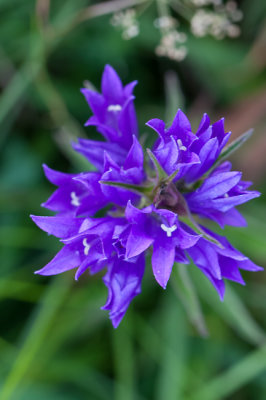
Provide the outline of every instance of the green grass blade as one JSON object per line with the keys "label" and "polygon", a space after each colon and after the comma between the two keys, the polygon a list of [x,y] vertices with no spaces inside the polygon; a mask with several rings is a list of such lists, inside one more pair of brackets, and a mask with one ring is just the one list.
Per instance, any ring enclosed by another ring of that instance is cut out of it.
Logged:
{"label": "green grass blade", "polygon": [[209,282],[196,267],[192,270],[195,277],[194,281],[197,282],[197,288],[199,291],[200,295],[215,311],[223,320],[227,323],[245,340],[252,344],[260,345],[266,341],[265,333],[253,318],[239,297],[227,281],[226,285],[225,301],[221,302],[218,295]]}
{"label": "green grass blade", "polygon": [[55,318],[58,311],[62,305],[70,287],[70,281],[68,276],[64,278],[61,276],[55,279],[48,288],[44,295],[37,315],[28,334],[25,339],[23,344],[11,369],[9,374],[6,379],[1,391],[0,396],[1,400],[7,400],[11,398],[14,392],[22,381],[30,367],[37,353],[43,344],[44,339],[50,325]]}
{"label": "green grass blade", "polygon": [[201,399],[208,400],[221,400],[227,398],[237,390],[251,381],[264,371],[266,371],[266,345],[261,348],[253,352],[241,361],[219,376],[208,382],[194,394],[186,398],[186,400],[197,400]]}
{"label": "green grass blade", "polygon": [[175,290],[175,291],[182,302],[187,312],[189,318],[191,322],[196,328],[200,335],[204,337],[208,336],[208,332],[197,294],[193,284],[188,273],[188,266],[181,264],[175,264],[173,268],[173,279],[171,281]]}
{"label": "green grass blade", "polygon": [[183,311],[175,296],[170,292],[168,292],[165,298],[164,305],[161,313],[162,315],[160,319],[162,335],[160,350],[161,356],[161,361],[159,365],[159,374],[156,380],[156,394],[155,398],[158,400],[164,399],[171,400],[181,399],[181,394],[183,390],[185,374],[187,354],[187,342],[188,340],[186,319]]}

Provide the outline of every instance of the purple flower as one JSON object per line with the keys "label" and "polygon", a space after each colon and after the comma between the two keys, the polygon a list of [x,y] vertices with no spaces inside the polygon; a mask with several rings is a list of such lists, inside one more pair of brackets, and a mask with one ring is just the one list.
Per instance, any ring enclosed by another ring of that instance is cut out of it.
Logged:
{"label": "purple flower", "polygon": [[249,182],[241,181],[242,174],[239,172],[230,172],[231,166],[231,162],[225,162],[218,167],[207,177],[199,188],[194,191],[184,195],[189,208],[192,213],[211,219],[218,223],[222,228],[226,225],[241,226],[245,226],[246,222],[239,212],[234,207],[259,196],[258,191],[247,191],[247,188],[252,184]]}
{"label": "purple flower", "polygon": [[49,181],[59,187],[46,202],[42,204],[43,207],[56,212],[60,215],[92,215],[107,204],[107,200],[102,192],[99,182],[101,175],[95,172],[76,174],[68,174],[52,170],[52,169],[45,165],[43,165],[44,171],[46,176]]}
{"label": "purple flower", "polygon": [[153,247],[152,260],[153,273],[158,283],[165,289],[177,254],[184,254],[184,250],[196,244],[201,236],[194,233],[190,234],[179,223],[177,214],[166,209],[156,209],[153,204],[141,210],[135,208],[129,201],[125,211],[126,218],[130,224],[130,230],[128,230],[128,236],[125,245],[126,250],[124,258],[129,259],[138,255],[146,251],[151,246]]}
{"label": "purple flower", "polygon": [[184,113],[179,109],[171,126],[166,129],[164,121],[157,119],[153,119],[148,122],[147,125],[156,131],[159,136],[159,140],[154,144],[153,152],[162,167],[170,176],[175,170],[180,170],[175,179],[180,179],[183,175],[182,171],[186,167],[200,163],[198,155],[192,151],[192,145],[195,140],[197,140],[197,136],[192,133],[190,124]]}
{"label": "purple flower", "polygon": [[55,212],[56,216],[48,217],[32,216],[33,221],[44,231],[59,238],[63,246],[57,255],[43,268],[36,272],[42,275],[53,275],[75,268],[77,280],[86,270],[93,274],[106,268],[103,280],[108,290],[108,300],[102,308],[108,311],[114,327],[118,326],[133,298],[140,293],[145,266],[145,256],[150,252],[154,277],[161,287],[166,288],[174,263],[188,264],[191,259],[212,284],[222,300],[225,292],[225,280],[245,284],[239,270],[257,271],[261,269],[231,245],[226,239],[202,225],[201,218],[213,220],[222,228],[226,225],[245,226],[245,220],[235,207],[259,196],[259,192],[247,190],[251,183],[243,181],[240,172],[231,171],[231,163],[224,161],[225,147],[231,133],[224,133],[223,119],[211,125],[209,117],[205,114],[195,135],[191,130],[190,124],[184,113],[179,109],[169,129],[160,119],[152,119],[147,123],[159,136],[148,154],[151,160],[147,159],[137,138],[137,126],[132,93],[135,82],[123,87],[119,77],[110,66],[106,66],[102,79],[102,94],[86,89],[81,89],[94,113],[85,125],[94,125],[107,141],[96,141],[81,139],[73,147],[95,165],[97,171],[68,174],[55,171],[44,165],[45,175],[57,188],[43,206]]}
{"label": "purple flower", "polygon": [[204,231],[217,240],[217,244],[214,244],[203,238],[200,239],[194,247],[188,249],[188,254],[191,258],[196,266],[200,269],[213,285],[219,294],[221,300],[223,299],[225,291],[225,284],[224,279],[230,280],[245,285],[245,283],[239,271],[239,269],[254,271],[262,270],[262,268],[256,265],[245,256],[233,247],[227,240],[227,239],[205,228]]}
{"label": "purple flower", "polygon": [[103,279],[104,282],[108,289],[108,296],[106,304],[101,308],[109,311],[110,317],[115,328],[118,326],[124,315],[132,299],[141,292],[141,283],[145,267],[145,257],[142,255],[134,258],[129,262],[115,258],[110,263],[106,274]]}
{"label": "purple flower", "polygon": [[78,144],[73,144],[74,149],[83,155],[101,171],[103,167],[103,155],[106,150],[115,162],[122,164],[125,160],[126,155],[132,144],[132,136],[138,136],[138,127],[133,100],[134,102],[133,90],[138,81],[134,81],[123,87],[121,80],[115,71],[111,66],[106,65],[102,76],[102,80],[101,84],[102,94],[96,92],[92,90],[85,88],[81,90],[93,113],[84,126],[96,126],[97,130],[103,135],[107,142],[102,142],[83,139],[79,139]]}

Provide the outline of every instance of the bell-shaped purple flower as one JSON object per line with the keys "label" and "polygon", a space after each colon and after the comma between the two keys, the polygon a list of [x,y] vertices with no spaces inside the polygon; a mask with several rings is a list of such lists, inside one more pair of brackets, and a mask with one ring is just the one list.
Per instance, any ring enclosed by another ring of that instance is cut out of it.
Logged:
{"label": "bell-shaped purple flower", "polygon": [[198,155],[200,162],[198,165],[192,166],[194,167],[189,166],[184,169],[183,177],[187,183],[195,182],[205,174],[213,165],[220,155],[222,150],[225,146],[230,138],[231,132],[227,133],[224,130],[224,118],[218,121],[212,125],[210,125],[210,120],[207,114],[204,114],[197,131],[195,137],[196,135],[197,140],[195,140],[191,146],[191,151]]}
{"label": "bell-shaped purple flower", "polygon": [[245,226],[246,224],[244,219],[238,211],[233,207],[244,203],[261,195],[256,191],[248,191],[247,188],[250,184],[250,182],[241,181],[242,174],[239,172],[230,172],[231,167],[231,163],[227,162],[224,162],[211,173],[210,176],[205,179],[199,188],[194,191],[184,195],[191,212],[215,221],[222,227],[226,224],[236,226]]}
{"label": "bell-shaped purple flower", "polygon": [[43,168],[46,176],[49,181],[58,187],[54,193],[50,197],[42,206],[50,210],[58,213],[58,215],[78,215],[89,216],[95,214],[95,212],[102,208],[107,204],[107,200],[101,189],[99,182],[101,174],[94,172],[75,174],[68,174],[53,170],[44,164]]}
{"label": "bell-shaped purple flower", "polygon": [[145,267],[145,256],[141,255],[128,261],[125,261],[115,257],[109,266],[107,272],[103,279],[104,282],[108,289],[108,296],[106,304],[101,308],[105,310],[109,310],[109,315],[115,328],[118,326],[124,315],[132,299],[141,292],[141,284]]}
{"label": "bell-shaped purple flower", "polygon": [[166,129],[164,121],[157,119],[150,120],[147,125],[156,131],[160,138],[156,141],[153,152],[163,169],[170,175],[179,169],[179,173],[176,175],[175,180],[182,178],[184,167],[197,164],[200,162],[197,154],[191,150],[192,144],[198,138],[192,133],[190,124],[184,113],[179,109],[170,127]]}
{"label": "bell-shaped purple flower", "polygon": [[81,90],[85,97],[94,115],[86,122],[85,126],[91,125],[96,126],[97,130],[102,134],[108,142],[120,144],[119,145],[124,149],[128,150],[132,144],[132,135],[138,136],[138,130],[135,110],[133,102],[134,98],[133,94],[133,90],[137,82],[135,81],[130,83],[124,87],[119,77],[115,71],[111,66],[106,65],[102,77],[102,81],[101,83],[102,95],[92,90],[85,88]]}
{"label": "bell-shaped purple flower", "polygon": [[150,252],[154,277],[161,287],[166,288],[174,263],[188,264],[191,259],[211,282],[222,300],[225,292],[225,279],[245,284],[239,270],[260,271],[259,267],[237,250],[223,237],[209,230],[199,222],[202,217],[216,222],[222,229],[225,225],[244,226],[245,220],[235,207],[259,196],[259,192],[247,190],[251,183],[242,181],[242,173],[231,171],[231,162],[221,162],[225,154],[223,149],[231,134],[224,132],[223,119],[211,125],[209,118],[205,113],[196,134],[192,133],[190,123],[182,110],[178,111],[171,126],[167,128],[162,120],[156,119],[150,120],[147,125],[156,131],[159,137],[151,150],[147,150],[153,164],[146,160],[142,147],[137,138],[137,126],[132,93],[135,82],[123,87],[120,79],[112,67],[106,66],[102,79],[102,95],[86,88],[82,90],[94,114],[88,121],[86,125],[94,125],[106,140],[101,142],[83,139],[72,146],[96,167],[97,172],[85,172],[77,174],[65,174],[43,166],[47,178],[58,187],[43,206],[55,212],[56,216],[48,217],[32,216],[33,221],[44,231],[59,238],[63,246],[56,256],[44,267],[36,272],[42,275],[55,275],[71,269],[76,269],[76,279],[89,270],[90,275],[107,268],[103,280],[108,290],[107,302],[102,308],[108,310],[114,327],[118,326],[133,298],[140,293],[145,266],[145,255]]}
{"label": "bell-shaped purple flower", "polygon": [[182,254],[184,249],[194,246],[201,236],[194,233],[189,233],[179,224],[177,215],[171,211],[164,209],[157,209],[152,205],[140,210],[136,208],[129,202],[126,208],[125,213],[126,218],[131,225],[131,229],[127,231],[128,235],[125,246],[126,247],[125,258],[129,259],[138,255],[144,252],[151,246],[153,247],[152,260],[152,267],[155,278],[160,285],[165,289],[171,273],[172,267],[176,259],[176,250],[178,250],[178,255]]}
{"label": "bell-shaped purple flower", "polygon": [[129,200],[136,202],[140,197],[136,194],[124,188],[112,186],[110,183],[114,182],[126,184],[140,185],[143,181],[145,177],[145,173],[143,167],[144,156],[142,148],[136,137],[133,135],[133,143],[122,166],[119,166],[111,157],[107,152],[105,155],[104,166],[104,170],[100,180],[102,184],[102,191],[104,195],[117,205],[121,206],[125,206]]}
{"label": "bell-shaped purple flower", "polygon": [[211,242],[203,238],[200,238],[196,245],[188,249],[187,251],[194,263],[204,274],[210,281],[219,294],[221,300],[223,299],[225,291],[225,279],[233,281],[244,285],[245,283],[240,273],[239,269],[253,271],[259,271],[263,269],[256,265],[240,252],[233,247],[227,240],[227,239],[213,232],[206,228],[203,228],[205,232],[216,240],[217,244]]}

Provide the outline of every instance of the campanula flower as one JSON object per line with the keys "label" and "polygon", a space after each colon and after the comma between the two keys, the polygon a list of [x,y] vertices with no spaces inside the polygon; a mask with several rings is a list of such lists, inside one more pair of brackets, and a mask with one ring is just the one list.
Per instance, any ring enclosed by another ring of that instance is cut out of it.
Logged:
{"label": "campanula flower", "polygon": [[79,279],[82,274],[89,271],[91,275],[105,269],[103,280],[108,290],[107,302],[102,308],[108,311],[114,327],[118,326],[133,298],[141,292],[141,284],[145,268],[146,254],[151,253],[152,271],[158,284],[165,289],[176,263],[189,264],[191,259],[216,289],[220,298],[224,297],[226,280],[244,284],[240,270],[257,271],[261,269],[231,245],[226,238],[212,231],[205,225],[208,220],[215,221],[222,229],[225,225],[246,226],[245,219],[235,207],[259,196],[259,192],[247,190],[252,183],[242,180],[242,173],[231,170],[232,164],[224,159],[230,134],[225,132],[223,118],[211,126],[209,117],[205,113],[196,132],[192,132],[190,122],[182,111],[178,110],[172,123],[168,128],[163,120],[153,119],[146,124],[157,134],[153,148],[144,151],[139,140],[133,92],[136,81],[124,86],[112,67],[106,66],[102,77],[101,94],[89,89],[81,89],[93,113],[85,125],[94,126],[104,136],[104,141],[81,139],[72,146],[95,166],[96,171],[68,174],[56,171],[44,165],[45,176],[58,188],[42,206],[55,212],[55,216],[48,217],[32,216],[33,221],[44,231],[59,238],[63,246],[57,255],[44,267],[36,273],[43,275],[54,275],[75,268],[75,278]]}

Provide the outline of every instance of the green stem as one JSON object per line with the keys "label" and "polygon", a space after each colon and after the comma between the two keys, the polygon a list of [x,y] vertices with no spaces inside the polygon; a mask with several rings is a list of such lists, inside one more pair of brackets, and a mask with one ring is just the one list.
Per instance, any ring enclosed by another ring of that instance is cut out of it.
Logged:
{"label": "green stem", "polygon": [[206,337],[208,336],[208,332],[198,298],[193,284],[188,273],[189,266],[175,263],[173,270],[174,280],[172,279],[171,281],[175,290],[175,291],[182,302],[188,314],[190,321],[194,325],[201,336]]}

